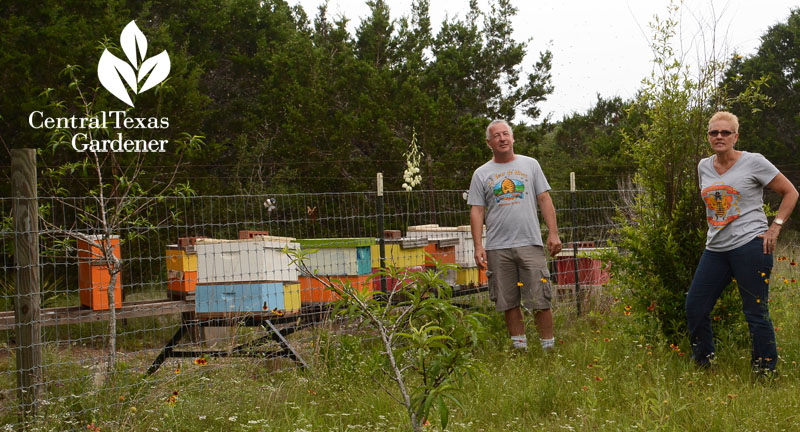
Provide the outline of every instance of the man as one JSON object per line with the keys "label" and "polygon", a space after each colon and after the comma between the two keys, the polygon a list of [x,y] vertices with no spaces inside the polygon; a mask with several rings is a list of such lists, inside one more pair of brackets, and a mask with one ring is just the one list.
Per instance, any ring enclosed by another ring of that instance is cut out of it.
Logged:
{"label": "man", "polygon": [[[551,256],[555,256],[562,248],[558,233],[555,210],[548,192],[550,188],[538,162],[533,158],[513,154],[513,130],[505,120],[493,120],[486,129],[486,140],[494,158],[480,167],[473,173],[467,202],[471,206],[470,221],[475,251],[474,256],[477,265],[487,270],[490,297],[496,304],[496,311],[505,313],[505,320],[514,348],[528,349],[521,307],[534,311],[534,320],[543,350],[550,350],[554,347],[553,318],[551,307],[552,294],[537,212],[537,203],[548,229],[547,248]],[[484,217],[486,228],[486,247],[482,244]]]}

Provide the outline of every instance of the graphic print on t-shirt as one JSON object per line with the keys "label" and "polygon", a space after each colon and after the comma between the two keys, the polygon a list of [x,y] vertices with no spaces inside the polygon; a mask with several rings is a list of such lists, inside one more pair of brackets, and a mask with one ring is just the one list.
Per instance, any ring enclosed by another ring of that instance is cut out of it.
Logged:
{"label": "graphic print on t-shirt", "polygon": [[702,190],[701,195],[706,205],[711,211],[707,213],[707,220],[710,225],[720,229],[737,219],[740,215],[740,211],[738,204],[740,198],[740,194],[735,188],[721,184],[715,184]]}
{"label": "graphic print on t-shirt", "polygon": [[[527,180],[527,175],[517,170],[509,170],[509,171],[498,173],[492,176],[493,178],[489,180],[489,185],[492,189],[496,203],[501,206],[517,204],[524,198],[525,192],[525,186],[524,184]],[[493,184],[494,180],[498,182]]]}

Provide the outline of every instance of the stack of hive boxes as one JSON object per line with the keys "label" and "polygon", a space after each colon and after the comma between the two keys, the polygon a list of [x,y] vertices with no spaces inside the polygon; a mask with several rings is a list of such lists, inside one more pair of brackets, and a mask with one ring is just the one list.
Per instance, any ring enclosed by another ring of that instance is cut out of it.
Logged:
{"label": "stack of hive boxes", "polygon": [[[435,269],[437,262],[440,264],[456,264],[456,248],[460,243],[458,238],[454,237],[450,238],[428,239],[428,244],[425,248],[425,252],[430,255],[430,258],[426,257],[426,269]],[[454,286],[457,282],[457,269],[448,269],[444,274],[444,279],[449,285]]]}
{"label": "stack of hive boxes", "polygon": [[369,277],[371,273],[371,246],[375,244],[375,240],[371,238],[326,238],[321,239],[298,239],[301,248],[310,252],[304,261],[304,268],[299,277],[301,300],[303,304],[334,301],[340,298],[334,292],[326,288],[324,283],[316,278],[333,283],[337,281],[344,283],[349,282],[356,290],[363,291],[369,289]]}
{"label": "stack of hive boxes", "polygon": [[[424,271],[426,263],[425,249],[428,245],[428,238],[408,238],[392,238],[384,240],[385,246],[385,263],[386,269],[393,266],[400,274]],[[405,279],[393,278],[386,278],[386,290],[389,291],[401,289],[408,283]],[[380,271],[380,248],[377,244],[372,246],[372,262],[371,264],[373,273]],[[377,291],[381,291],[380,278],[376,276],[373,280],[373,290]]]}
{"label": "stack of hive boxes", "polygon": [[474,258],[474,245],[470,226],[446,227],[441,227],[435,224],[421,225],[409,227],[407,236],[413,238],[426,238],[431,240],[448,239],[456,238],[459,242],[455,247],[455,262],[459,267],[456,276],[455,284],[464,286],[473,285],[483,285],[488,282],[486,277],[485,270],[477,268]]}
{"label": "stack of hive boxes", "polygon": [[168,245],[167,250],[168,290],[168,297],[175,299],[191,300],[194,297],[197,280],[197,257],[195,246],[197,239],[206,237],[184,237],[179,239],[178,244],[174,245]]}
{"label": "stack of hive boxes", "polygon": [[298,276],[297,269],[283,249],[297,250],[299,247],[294,238],[265,236],[256,236],[251,239],[230,240],[210,239],[198,239],[195,247],[197,255],[197,279],[195,303],[195,312],[200,313],[232,313],[274,311],[297,311],[300,307]]}
{"label": "stack of hive boxes", "polygon": [[[101,244],[103,236],[98,235],[88,236],[88,240],[78,240],[79,294],[81,305],[96,310],[109,310],[108,293],[108,287],[111,281],[109,267],[102,250],[96,246]],[[122,308],[122,292],[121,285],[122,273],[118,273],[114,289],[114,300],[115,308]],[[117,259],[121,259],[120,240],[118,236],[110,236],[108,241],[114,255]]]}

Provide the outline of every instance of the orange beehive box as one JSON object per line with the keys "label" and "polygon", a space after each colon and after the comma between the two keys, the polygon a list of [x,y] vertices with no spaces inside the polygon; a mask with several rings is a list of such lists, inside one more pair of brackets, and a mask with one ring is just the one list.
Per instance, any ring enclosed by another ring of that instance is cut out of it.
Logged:
{"label": "orange beehive box", "polygon": [[[328,289],[318,280],[310,276],[299,276],[301,303],[306,304],[316,302],[329,302],[338,300],[339,296],[332,291]],[[332,283],[336,283],[337,279],[343,282],[349,281],[353,287],[362,292],[370,289],[370,275],[359,275],[357,276],[325,276],[323,279],[329,278]]]}
{"label": "orange beehive box", "polygon": [[432,256],[433,260],[429,257],[426,257],[425,266],[432,266],[435,264],[434,260],[438,261],[443,264],[447,263],[454,264],[456,263],[456,247],[459,243],[459,238],[447,238],[445,239],[429,239],[429,244],[425,247],[424,251]]}
{"label": "orange beehive box", "polygon": [[[108,266],[103,257],[102,251],[96,245],[90,245],[88,241],[78,240],[79,274],[79,295],[82,306],[89,307],[93,310],[109,310],[108,289],[111,279]],[[117,277],[115,285],[115,308],[121,308],[122,304],[121,273]],[[118,236],[112,236],[108,241],[113,248],[112,253],[116,258],[121,259],[120,241]],[[102,236],[90,236],[90,240],[101,242]]]}
{"label": "orange beehive box", "polygon": [[184,272],[168,270],[169,281],[168,288],[171,291],[183,293],[193,293],[195,290],[197,282],[197,271],[188,271]]}

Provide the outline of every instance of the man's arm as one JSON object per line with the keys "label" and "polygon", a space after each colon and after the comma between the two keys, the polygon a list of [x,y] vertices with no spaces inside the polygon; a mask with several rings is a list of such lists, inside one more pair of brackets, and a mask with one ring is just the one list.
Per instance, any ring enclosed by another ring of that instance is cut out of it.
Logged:
{"label": "man's arm", "polygon": [[474,247],[474,258],[478,267],[482,269],[486,269],[486,253],[482,243],[484,218],[485,212],[485,207],[476,205],[472,205],[470,213],[470,224]]}
{"label": "man's arm", "polygon": [[562,248],[562,244],[559,238],[557,225],[556,214],[549,192],[544,192],[537,195],[538,206],[540,210],[548,230],[547,248],[551,256],[554,256],[560,252]]}

